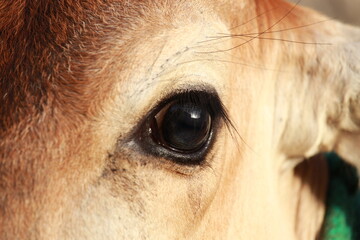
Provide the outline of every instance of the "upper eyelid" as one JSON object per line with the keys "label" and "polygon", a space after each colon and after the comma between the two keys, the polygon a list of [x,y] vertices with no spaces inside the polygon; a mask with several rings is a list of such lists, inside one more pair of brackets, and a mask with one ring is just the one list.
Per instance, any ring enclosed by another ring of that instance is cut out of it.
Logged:
{"label": "upper eyelid", "polygon": [[129,141],[131,136],[141,124],[143,124],[145,119],[153,115],[157,112],[157,108],[158,109],[172,101],[173,98],[182,93],[186,91],[200,91],[217,94],[216,95],[218,96],[218,94],[214,87],[207,83],[199,82],[201,83],[179,85],[176,89],[168,90],[163,90],[166,92],[151,104],[147,104],[147,107],[143,110],[139,116],[135,121],[133,125],[134,126],[126,135],[123,139],[125,140],[123,141]]}

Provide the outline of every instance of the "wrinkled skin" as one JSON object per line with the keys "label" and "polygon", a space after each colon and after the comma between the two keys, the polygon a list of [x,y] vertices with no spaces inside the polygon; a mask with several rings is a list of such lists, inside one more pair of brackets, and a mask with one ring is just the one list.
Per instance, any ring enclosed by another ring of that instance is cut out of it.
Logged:
{"label": "wrinkled skin", "polygon": [[[64,0],[56,2],[15,0],[0,4],[0,234],[0,239],[273,239],[314,239],[320,234],[325,208],[324,204],[328,178],[326,164],[318,153],[334,150],[350,163],[360,167],[360,30],[326,18],[313,11],[278,0],[110,1],[76,1]],[[202,89],[208,87],[214,89],[221,99],[236,130],[223,124],[218,126],[212,147],[201,165],[180,165],[168,159],[154,156],[139,149],[135,128],[161,100],[178,89]]]}

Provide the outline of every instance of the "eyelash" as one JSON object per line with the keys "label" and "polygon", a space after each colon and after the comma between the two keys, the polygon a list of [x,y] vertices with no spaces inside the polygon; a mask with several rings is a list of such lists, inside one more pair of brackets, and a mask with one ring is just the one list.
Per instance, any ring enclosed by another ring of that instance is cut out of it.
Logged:
{"label": "eyelash", "polygon": [[[229,118],[225,108],[218,95],[215,91],[193,90],[185,90],[173,94],[162,101],[148,113],[140,123],[135,135],[135,139],[137,139],[137,143],[145,154],[150,154],[154,156],[164,158],[181,165],[198,165],[202,164],[211,148],[221,123],[224,122],[228,126],[233,126]],[[181,153],[170,150],[153,141],[150,130],[150,120],[164,107],[174,101],[191,103],[195,105],[197,104],[203,106],[209,113],[213,122],[209,138],[204,146],[200,150],[193,153]]]}

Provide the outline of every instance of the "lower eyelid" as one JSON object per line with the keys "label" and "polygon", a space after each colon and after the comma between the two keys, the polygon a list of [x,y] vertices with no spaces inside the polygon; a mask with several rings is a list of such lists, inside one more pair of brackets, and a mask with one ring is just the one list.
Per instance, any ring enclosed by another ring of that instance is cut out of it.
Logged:
{"label": "lower eyelid", "polygon": [[[155,154],[152,154],[145,150],[141,144],[141,140],[137,139],[134,139],[130,141],[119,141],[114,152],[111,154],[113,157],[112,164],[115,171],[111,171],[114,173],[120,173],[123,168],[124,161],[126,162],[125,167],[129,164],[134,166],[138,166],[155,168],[168,171],[184,177],[189,177],[196,173],[203,171],[214,171],[214,162],[221,156],[217,154],[219,145],[218,147],[216,143],[217,138],[214,138],[210,143],[203,158],[198,159],[198,164],[193,164],[191,165],[177,162],[167,156]],[[222,136],[223,130],[223,124],[220,120],[219,122],[213,130],[214,134]],[[117,159],[116,155],[122,158]],[[115,169],[121,169],[118,171]]]}

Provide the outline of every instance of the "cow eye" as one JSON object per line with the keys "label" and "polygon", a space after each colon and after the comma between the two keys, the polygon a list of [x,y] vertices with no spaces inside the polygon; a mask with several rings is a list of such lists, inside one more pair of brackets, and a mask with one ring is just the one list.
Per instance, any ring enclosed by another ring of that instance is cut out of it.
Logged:
{"label": "cow eye", "polygon": [[149,153],[155,156],[171,160],[179,164],[195,165],[202,163],[210,149],[214,141],[219,124],[221,119],[228,121],[227,115],[221,102],[217,94],[213,91],[209,92],[205,91],[192,90],[178,93],[171,96],[160,102],[145,118],[138,132],[139,137],[138,142],[145,153]]}
{"label": "cow eye", "polygon": [[168,149],[182,153],[190,153],[199,150],[206,142],[209,138],[211,129],[212,119],[207,107],[195,102],[174,101],[160,110],[152,119],[151,129],[151,133],[153,140],[164,147],[168,148]]}

